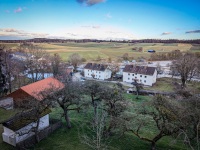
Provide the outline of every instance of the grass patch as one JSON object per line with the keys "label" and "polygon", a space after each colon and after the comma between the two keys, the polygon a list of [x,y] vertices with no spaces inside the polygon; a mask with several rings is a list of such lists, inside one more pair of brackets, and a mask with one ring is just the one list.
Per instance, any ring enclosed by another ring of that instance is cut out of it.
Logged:
{"label": "grass patch", "polygon": [[173,92],[174,90],[173,84],[172,83],[172,79],[170,78],[158,78],[155,84],[151,87],[146,87],[143,89],[152,90],[153,90],[165,92]]}

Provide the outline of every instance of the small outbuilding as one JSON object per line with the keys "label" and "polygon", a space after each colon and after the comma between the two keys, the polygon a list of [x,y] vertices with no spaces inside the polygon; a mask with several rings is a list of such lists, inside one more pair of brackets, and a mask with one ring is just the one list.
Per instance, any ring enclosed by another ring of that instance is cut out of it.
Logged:
{"label": "small outbuilding", "polygon": [[[3,134],[2,132],[3,141],[14,146],[16,146],[16,144],[26,139],[35,134],[35,132],[31,129],[36,128],[37,124],[36,122],[38,121],[35,114],[37,113],[35,109],[33,109],[33,110],[21,113],[18,114],[13,117],[2,123],[3,127]],[[49,113],[52,111],[49,109],[45,109],[39,115],[39,125],[38,130],[40,131],[48,127],[49,125]]]}

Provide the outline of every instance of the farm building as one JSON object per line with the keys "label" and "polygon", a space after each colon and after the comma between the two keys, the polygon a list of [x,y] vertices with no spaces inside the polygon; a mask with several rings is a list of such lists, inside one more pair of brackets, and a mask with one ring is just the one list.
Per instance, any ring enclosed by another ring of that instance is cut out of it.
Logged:
{"label": "farm building", "polygon": [[93,63],[87,63],[85,67],[84,68],[84,76],[89,78],[93,78],[103,80],[111,78],[112,71],[111,70],[108,66],[108,65],[99,64]]}
{"label": "farm building", "polygon": [[[16,146],[16,144],[26,139],[35,134],[33,130],[32,129],[37,126],[37,118],[34,117],[37,115],[33,115],[37,113],[35,109],[33,109],[33,110],[21,113],[18,114],[13,117],[2,123],[3,127],[3,134],[2,132],[3,141],[14,146]],[[40,118],[39,123],[38,131],[40,131],[44,129],[49,126],[49,114],[51,111],[50,109],[47,109],[43,110],[39,117]]]}
{"label": "farm building", "polygon": [[156,67],[140,66],[130,65],[126,65],[123,71],[123,82],[127,82],[131,83],[135,81],[136,79],[138,83],[145,85],[151,86],[156,82],[157,72]]}
{"label": "farm building", "polygon": [[45,98],[44,97],[41,93],[42,92],[48,91],[48,93],[52,91],[54,91],[62,89],[64,86],[65,85],[56,79],[52,77],[50,77],[30,84],[22,87],[19,89],[9,94],[8,97],[12,97],[14,102],[15,107],[16,106],[20,105],[21,102],[24,101],[31,99],[38,100],[36,101],[41,101]]}

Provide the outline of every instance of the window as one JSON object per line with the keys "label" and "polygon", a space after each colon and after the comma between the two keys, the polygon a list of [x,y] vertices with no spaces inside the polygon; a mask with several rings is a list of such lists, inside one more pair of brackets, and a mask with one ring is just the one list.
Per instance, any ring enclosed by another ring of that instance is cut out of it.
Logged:
{"label": "window", "polygon": [[89,73],[88,74],[89,76]]}
{"label": "window", "polygon": [[137,76],[137,73],[136,74]]}
{"label": "window", "polygon": [[134,74],[131,75],[134,76]]}
{"label": "window", "polygon": [[137,79],[137,77],[134,78]]}
{"label": "window", "polygon": [[99,74],[101,73],[100,71]]}
{"label": "window", "polygon": [[130,73],[127,74],[130,75]]}
{"label": "window", "polygon": [[99,78],[101,77],[100,75]]}
{"label": "window", "polygon": [[144,80],[144,83],[146,83],[146,80]]}
{"label": "window", "polygon": [[146,78],[147,78],[147,76],[143,76]]}
{"label": "window", "polygon": [[142,77],[142,75],[139,76]]}
{"label": "window", "polygon": [[127,79],[130,80],[130,78]]}
{"label": "window", "polygon": [[88,71],[89,73],[89,70]]}

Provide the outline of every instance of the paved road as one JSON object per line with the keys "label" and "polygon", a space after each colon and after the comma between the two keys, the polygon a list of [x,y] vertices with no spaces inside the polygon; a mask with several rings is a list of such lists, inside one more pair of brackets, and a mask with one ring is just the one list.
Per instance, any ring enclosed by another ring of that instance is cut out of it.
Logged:
{"label": "paved road", "polygon": [[[162,78],[167,77],[168,78],[172,78],[172,75],[164,74],[159,74],[158,73],[157,78]],[[192,78],[191,81],[195,81],[200,82],[200,79]],[[173,78],[180,79],[182,78],[179,76],[173,76]]]}

